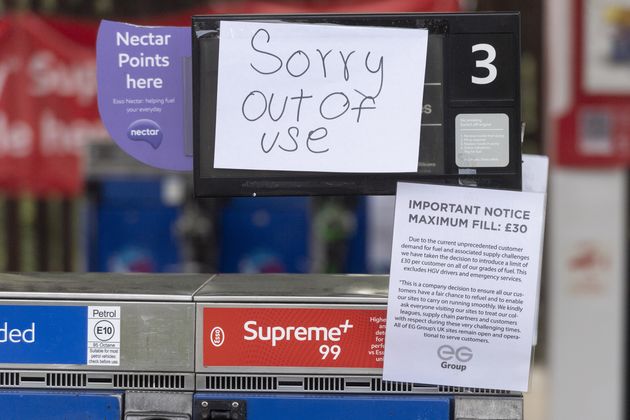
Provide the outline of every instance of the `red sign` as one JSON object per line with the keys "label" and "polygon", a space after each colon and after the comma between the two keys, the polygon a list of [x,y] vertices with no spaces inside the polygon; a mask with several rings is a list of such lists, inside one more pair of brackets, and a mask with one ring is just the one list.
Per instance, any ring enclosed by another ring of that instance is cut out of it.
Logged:
{"label": "red sign", "polygon": [[234,308],[208,307],[203,309],[203,366],[208,367],[301,367],[324,368],[383,368],[386,311],[370,309],[295,308],[242,307]]}
{"label": "red sign", "polygon": [[85,145],[90,141],[108,138],[100,121],[96,104],[96,87],[94,50],[79,44],[50,27],[45,21],[35,15],[21,14],[8,17],[0,28],[0,189],[17,193],[27,191],[39,196],[49,193],[74,195],[82,191],[81,158]]}
{"label": "red sign", "polygon": [[209,10],[214,14],[237,13],[263,14],[280,13],[381,13],[406,12],[454,12],[459,10],[459,0],[347,0],[328,2],[290,1],[272,1],[250,0],[235,2],[224,2],[211,5]]}
{"label": "red sign", "polygon": [[[552,154],[558,164],[569,166],[604,167],[630,165],[630,78],[628,70],[630,63],[629,35],[630,7],[601,0],[580,0],[572,4],[573,10],[557,9],[556,13],[571,15],[570,27],[554,26],[554,42],[549,42],[550,48],[551,66],[565,65],[564,73],[549,71],[551,92],[550,97],[566,97],[566,103],[562,103],[562,110],[552,110],[551,132],[553,143]],[[563,55],[563,49],[570,49],[571,55]],[[560,31],[566,32],[566,36],[557,36]],[[561,60],[570,58],[568,63]],[[558,40],[568,40],[564,44]]]}

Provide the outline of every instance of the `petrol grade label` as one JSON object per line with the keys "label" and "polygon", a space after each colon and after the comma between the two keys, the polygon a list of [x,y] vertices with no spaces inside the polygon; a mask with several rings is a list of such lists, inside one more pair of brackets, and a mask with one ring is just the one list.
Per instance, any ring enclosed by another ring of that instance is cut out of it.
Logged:
{"label": "petrol grade label", "polygon": [[203,313],[203,363],[205,367],[300,367],[319,368],[368,369],[382,368],[383,362],[386,311],[381,309],[301,308],[251,307],[205,307]]}
{"label": "petrol grade label", "polygon": [[114,366],[120,366],[120,347],[121,341],[120,336],[121,314],[121,310],[119,306],[89,306],[88,311],[87,334],[87,365]]}

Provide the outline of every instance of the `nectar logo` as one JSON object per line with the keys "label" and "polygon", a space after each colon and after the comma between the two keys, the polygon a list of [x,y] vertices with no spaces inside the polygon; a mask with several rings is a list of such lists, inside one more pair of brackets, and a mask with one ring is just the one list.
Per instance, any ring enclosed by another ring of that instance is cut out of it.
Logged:
{"label": "nectar logo", "polygon": [[128,129],[127,135],[130,140],[137,141],[143,141],[151,145],[153,149],[157,149],[161,145],[163,138],[161,127],[154,121],[149,119],[141,119],[133,122]]}
{"label": "nectar logo", "polygon": [[222,328],[220,327],[215,327],[211,330],[210,335],[210,340],[211,344],[215,347],[221,347],[223,344],[225,340],[225,334]]}

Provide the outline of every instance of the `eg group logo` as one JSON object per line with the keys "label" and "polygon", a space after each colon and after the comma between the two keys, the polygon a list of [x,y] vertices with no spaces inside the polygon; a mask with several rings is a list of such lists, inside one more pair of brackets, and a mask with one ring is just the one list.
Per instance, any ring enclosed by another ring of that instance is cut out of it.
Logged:
{"label": "eg group logo", "polygon": [[[470,361],[473,357],[473,351],[468,347],[464,346],[457,348],[447,344],[440,346],[437,350],[437,355],[442,361],[440,365],[442,369],[451,369],[463,372],[467,369],[466,363]],[[457,363],[451,363],[453,362],[459,362]]]}
{"label": "eg group logo", "polygon": [[211,330],[210,335],[210,340],[211,344],[215,347],[221,347],[223,344],[225,340],[225,335],[224,331],[221,327],[217,326]]}

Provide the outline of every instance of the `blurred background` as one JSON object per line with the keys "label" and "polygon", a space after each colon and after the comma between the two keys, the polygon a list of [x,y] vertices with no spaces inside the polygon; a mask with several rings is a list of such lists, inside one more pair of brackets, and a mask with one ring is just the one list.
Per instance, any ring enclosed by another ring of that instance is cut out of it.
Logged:
{"label": "blurred background", "polygon": [[521,11],[522,20],[522,118],[526,125],[523,152],[550,155],[551,166],[538,341],[530,391],[526,397],[526,419],[623,419],[627,414],[626,360],[627,198],[627,169],[630,165],[630,0],[487,0],[469,1],[447,0],[179,0],[0,0],[0,271],[281,272],[388,273],[393,217],[393,197],[372,197],[193,199],[190,175],[152,169],[129,158],[110,140],[100,121],[96,103],[95,39],[100,18],[141,24],[188,26],[192,14],[232,13]]}

